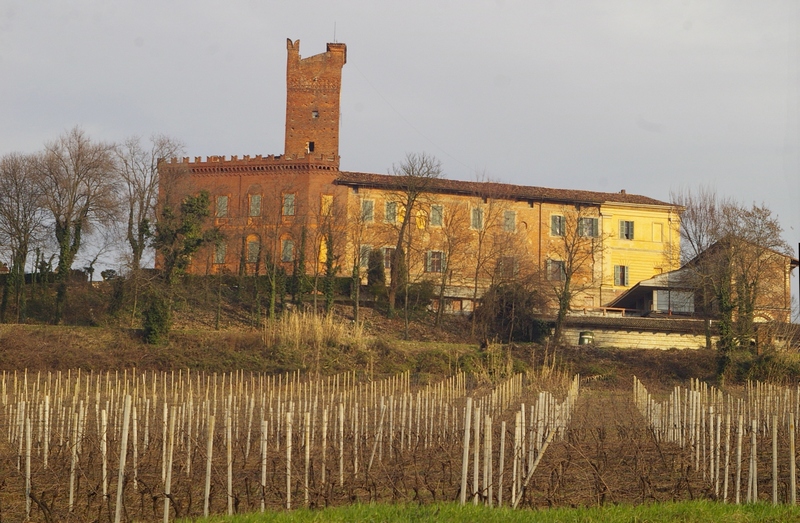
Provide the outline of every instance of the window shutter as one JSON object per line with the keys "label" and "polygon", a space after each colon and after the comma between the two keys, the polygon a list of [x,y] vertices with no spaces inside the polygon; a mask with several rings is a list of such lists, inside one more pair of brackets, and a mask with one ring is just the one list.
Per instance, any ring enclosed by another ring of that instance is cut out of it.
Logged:
{"label": "window shutter", "polygon": [[582,218],[581,223],[581,228],[580,235],[586,237],[598,237],[598,219],[594,218]]}

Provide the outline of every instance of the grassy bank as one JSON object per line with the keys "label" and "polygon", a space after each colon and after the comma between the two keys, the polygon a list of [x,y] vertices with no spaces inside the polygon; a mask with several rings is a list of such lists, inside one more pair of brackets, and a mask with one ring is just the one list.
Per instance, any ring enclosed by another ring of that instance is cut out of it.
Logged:
{"label": "grassy bank", "polygon": [[[493,345],[482,348],[467,335],[457,336],[452,332],[469,332],[469,325],[462,319],[448,330],[439,330],[423,323],[416,324],[412,340],[402,340],[395,323],[375,315],[357,325],[347,319],[288,313],[262,329],[247,328],[216,330],[189,325],[173,330],[164,344],[146,345],[139,330],[113,326],[0,325],[0,371],[54,372],[77,368],[87,372],[136,368],[151,371],[188,370],[221,373],[242,370],[258,373],[309,372],[327,375],[356,370],[373,379],[408,371],[416,383],[426,383],[461,370],[489,380],[541,366],[545,355],[553,351],[535,344]],[[678,351],[606,350],[583,346],[557,349],[556,366],[564,371],[598,379],[609,387],[629,385],[632,374],[648,382],[663,381],[668,387],[689,377],[713,379],[714,353],[707,351]]]}
{"label": "grassy bank", "polygon": [[641,505],[613,505],[589,508],[562,508],[546,510],[517,510],[468,505],[464,507],[453,504],[407,505],[354,505],[316,510],[301,509],[289,512],[275,512],[236,516],[218,516],[194,521],[209,523],[226,522],[237,523],[284,522],[394,522],[423,521],[452,522],[524,522],[528,523],[563,522],[589,523],[670,522],[696,523],[717,522],[744,523],[751,522],[779,522],[800,520],[800,507],[774,506],[764,504],[734,505],[703,501]]}
{"label": "grassy bank", "polygon": [[[216,330],[194,321],[181,320],[161,345],[146,345],[141,331],[116,325],[100,326],[0,325],[0,371],[55,371],[73,369],[88,371],[116,370],[135,367],[141,370],[189,370],[221,373],[242,370],[259,373],[310,372],[328,375],[356,369],[373,379],[409,371],[417,382],[425,383],[461,370],[488,379],[541,366],[545,354],[553,355],[553,349],[534,344],[492,345],[483,348],[469,336],[469,321],[460,317],[449,318],[444,328],[435,327],[429,317],[420,317],[412,325],[410,340],[402,339],[403,325],[400,319],[388,319],[372,310],[362,311],[362,321],[355,325],[343,310],[333,317],[299,313],[284,314],[275,322],[267,322],[259,329],[245,326]],[[667,389],[690,378],[716,382],[717,351],[704,350],[664,350],[603,349],[592,346],[568,346],[556,349],[556,367],[594,380],[608,387],[629,386],[633,374],[650,384],[661,383]],[[733,354],[725,382],[730,385],[756,380],[782,384],[796,383],[800,378],[800,354],[768,352],[757,356],[748,351],[738,351]]]}
{"label": "grassy bank", "polygon": [[513,366],[505,349],[503,358],[492,357],[492,351],[481,351],[476,343],[439,341],[403,341],[380,329],[368,332],[363,325],[338,318],[298,314],[288,314],[258,330],[252,328],[219,330],[188,328],[173,330],[165,342],[158,345],[146,345],[140,331],[118,327],[57,326],[47,325],[0,325],[0,371],[52,372],[79,369],[89,372],[134,368],[151,371],[187,370],[223,373],[240,370],[270,374],[297,371],[330,375],[354,369],[376,378],[408,371],[423,382],[461,370],[487,373]]}

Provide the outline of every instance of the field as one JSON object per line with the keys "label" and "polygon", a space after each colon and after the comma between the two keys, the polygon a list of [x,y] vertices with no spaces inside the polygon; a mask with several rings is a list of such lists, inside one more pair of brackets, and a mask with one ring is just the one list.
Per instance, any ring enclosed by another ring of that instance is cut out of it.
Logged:
{"label": "field", "polygon": [[[723,480],[727,500],[792,502],[789,418],[798,410],[797,390],[757,385],[725,395],[696,381],[662,395],[658,402],[640,381],[624,390],[606,387],[599,378],[572,376],[541,367],[538,372],[515,373],[491,386],[476,376],[459,373],[426,385],[413,384],[408,372],[369,382],[352,372],[321,378],[298,373],[279,375],[136,372],[5,373],[1,378],[3,432],[0,501],[3,521],[57,521],[152,520],[303,507],[322,507],[361,503],[431,503],[450,501],[471,504],[542,508],[723,499]],[[736,468],[731,443],[725,445],[724,412],[742,413],[747,422],[734,422],[747,441]]]}
{"label": "field", "polygon": [[[714,353],[705,352],[604,350],[588,347],[559,349],[554,365],[542,365],[544,349],[536,346],[474,347],[456,343],[388,340],[355,329],[288,322],[272,334],[270,349],[260,347],[259,335],[186,331],[174,336],[172,347],[146,347],[120,332],[91,329],[13,327],[0,332],[4,349],[0,365],[8,369],[0,377],[0,517],[7,521],[89,521],[151,521],[237,513],[389,503],[409,507],[449,502],[533,509],[633,505],[700,500],[792,502],[790,413],[798,419],[798,390],[760,384],[729,386],[723,392],[705,384],[713,377]],[[737,454],[737,433],[742,435],[741,456]]]}

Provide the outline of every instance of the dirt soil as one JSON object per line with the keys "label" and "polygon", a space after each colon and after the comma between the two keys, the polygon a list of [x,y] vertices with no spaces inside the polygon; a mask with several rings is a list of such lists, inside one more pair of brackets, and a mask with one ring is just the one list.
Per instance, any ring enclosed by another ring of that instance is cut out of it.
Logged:
{"label": "dirt soil", "polygon": [[[601,349],[590,345],[559,348],[555,354],[545,346],[530,344],[483,348],[466,334],[471,329],[467,319],[451,318],[439,329],[426,320],[410,323],[409,340],[403,340],[405,328],[403,318],[389,319],[366,309],[361,316],[376,341],[375,377],[391,374],[402,363],[397,360],[412,357],[432,363],[412,372],[443,376],[453,371],[448,358],[454,353],[484,363],[492,359],[489,351],[496,350],[517,368],[537,368],[544,360],[555,361],[556,368],[582,377],[582,391],[563,440],[555,441],[545,453],[524,496],[523,507],[588,506],[610,503],[641,503],[719,497],[706,473],[695,466],[690,449],[658,441],[632,402],[632,376],[638,377],[659,400],[676,385],[686,386],[689,377],[713,382],[717,354],[707,351]],[[269,357],[258,331],[244,328],[213,331],[185,321],[182,329],[173,333],[169,346],[151,347],[142,343],[138,332],[129,329],[92,327],[0,326],[0,371],[53,371],[79,368],[89,370],[119,370],[135,366],[140,370],[190,369],[212,371],[248,370],[270,372]],[[312,504],[318,506],[363,501],[427,501],[457,499],[461,455],[457,448],[445,441],[426,449],[421,446],[397,456],[353,486],[340,490],[331,483],[312,485]],[[141,500],[130,509],[145,521],[159,518],[159,452],[140,457],[143,470],[150,459],[154,477],[142,477]],[[197,514],[202,469],[197,469],[194,477],[182,478],[173,489],[182,504],[182,513]],[[258,510],[257,484],[260,473],[252,462],[237,487],[237,503],[242,502],[241,510]],[[280,507],[285,466],[278,453],[270,457],[269,495],[275,508]],[[766,495],[771,490],[767,441],[762,437],[758,490]],[[513,408],[499,415],[494,430],[499,441],[499,421],[507,422],[506,445],[512,444]],[[521,400],[530,407],[538,392],[531,390]],[[786,477],[788,462],[780,461],[780,477]],[[13,467],[13,448],[5,460]],[[781,484],[780,497],[786,498],[786,484]],[[222,498],[218,492],[215,503],[221,507]],[[349,321],[345,310],[341,320]],[[735,494],[731,485],[729,500]]]}

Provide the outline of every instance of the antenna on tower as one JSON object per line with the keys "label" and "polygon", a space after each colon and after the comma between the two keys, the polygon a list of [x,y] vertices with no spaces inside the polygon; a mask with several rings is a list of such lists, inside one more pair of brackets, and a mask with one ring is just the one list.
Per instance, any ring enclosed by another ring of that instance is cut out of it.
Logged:
{"label": "antenna on tower", "polygon": [[334,29],[333,42],[336,43],[337,43],[336,36],[336,22],[334,22]]}

